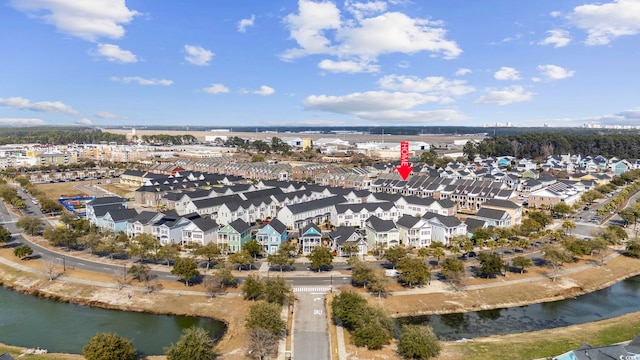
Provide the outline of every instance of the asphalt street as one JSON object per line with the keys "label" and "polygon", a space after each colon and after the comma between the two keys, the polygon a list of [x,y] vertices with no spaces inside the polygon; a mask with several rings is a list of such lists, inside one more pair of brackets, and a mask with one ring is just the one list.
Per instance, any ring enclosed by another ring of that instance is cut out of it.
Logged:
{"label": "asphalt street", "polygon": [[331,358],[329,341],[328,322],[326,300],[326,293],[322,292],[310,292],[308,293],[295,293],[296,299],[293,329],[293,358],[297,360],[325,360]]}

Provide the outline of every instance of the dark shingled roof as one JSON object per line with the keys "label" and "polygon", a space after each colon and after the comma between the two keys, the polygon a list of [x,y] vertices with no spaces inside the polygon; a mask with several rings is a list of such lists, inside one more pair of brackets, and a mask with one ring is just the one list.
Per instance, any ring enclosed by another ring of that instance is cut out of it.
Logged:
{"label": "dark shingled roof", "polygon": [[460,225],[462,223],[457,217],[453,216],[445,216],[434,213],[428,212],[423,215],[424,220],[425,219],[431,219],[435,218],[441,222],[441,223],[447,227],[456,227]]}
{"label": "dark shingled roof", "polygon": [[391,220],[383,220],[375,216],[370,216],[367,220],[367,221],[376,232],[386,232],[391,231],[391,230],[396,228],[395,223]]}
{"label": "dark shingled roof", "polygon": [[87,203],[88,206],[97,206],[115,204],[120,204],[126,201],[126,200],[120,197],[116,196],[106,196],[108,197],[104,197],[96,198],[88,202]]}
{"label": "dark shingled roof", "polygon": [[477,212],[476,216],[479,218],[483,218],[496,220],[500,220],[503,218],[506,213],[505,211],[501,210],[486,208],[483,207]]}
{"label": "dark shingled roof", "polygon": [[286,225],[276,218],[274,218],[268,223],[261,225],[261,229],[267,227],[265,226],[270,226],[277,232],[281,234],[285,231],[286,231]]}
{"label": "dark shingled roof", "polygon": [[205,232],[218,227],[218,223],[210,218],[206,217],[204,218],[197,218],[192,220],[193,223],[201,230]]}
{"label": "dark shingled roof", "polygon": [[396,224],[405,228],[411,228],[417,224],[421,219],[413,216],[407,215],[403,215],[396,223]]}
{"label": "dark shingled roof", "polygon": [[297,214],[306,212],[314,209],[327,207],[333,205],[335,205],[346,202],[346,199],[342,196],[335,196],[331,197],[320,199],[298,204],[288,205],[288,209],[290,210],[292,214]]}
{"label": "dark shingled roof", "polygon": [[335,242],[337,245],[341,245],[346,242],[349,238],[353,236],[353,234],[357,232],[355,228],[353,227],[342,226],[340,227],[336,227],[329,235]]}
{"label": "dark shingled roof", "polygon": [[137,211],[134,209],[120,209],[118,210],[114,210],[107,212],[110,214],[113,221],[116,222],[133,219],[134,218],[138,215]]}
{"label": "dark shingled roof", "polygon": [[490,199],[487,201],[482,205],[487,205],[489,206],[505,208],[512,209],[517,209],[521,207],[521,205],[519,205],[511,201],[507,200],[494,199]]}
{"label": "dark shingled roof", "polygon": [[237,219],[228,224],[228,225],[241,234],[250,229],[252,227],[251,226],[241,219]]}

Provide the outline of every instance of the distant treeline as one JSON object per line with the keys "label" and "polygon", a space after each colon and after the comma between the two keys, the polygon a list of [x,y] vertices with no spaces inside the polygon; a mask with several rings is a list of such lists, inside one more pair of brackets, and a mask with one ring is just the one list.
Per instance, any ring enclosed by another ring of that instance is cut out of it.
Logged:
{"label": "distant treeline", "polygon": [[583,156],[593,156],[602,155],[606,157],[613,157],[635,159],[640,157],[640,134],[608,134],[600,135],[594,134],[588,135],[549,133],[528,133],[518,135],[487,137],[477,145],[476,149],[479,154],[485,156],[510,156],[530,158],[539,158],[551,155],[569,154],[579,154]]}
{"label": "distant treeline", "polygon": [[72,127],[39,127],[17,128],[0,128],[0,145],[33,143],[62,145],[74,143],[80,144],[97,143],[104,141],[122,144],[127,142],[125,135],[115,134],[101,131],[97,129]]}
{"label": "distant treeline", "polygon": [[[504,136],[531,133],[591,134],[626,134],[630,133],[640,134],[639,130],[599,129],[570,127],[564,128],[554,127],[550,128],[532,127],[495,127],[461,126],[378,126],[374,127],[368,126],[331,126],[309,127],[291,126],[269,127],[239,127],[235,126],[231,127],[218,126],[214,129],[224,128],[234,132],[271,132],[279,134],[290,132],[294,133],[309,132],[329,134],[335,131],[352,131],[375,135],[413,135],[429,134],[452,135],[485,134],[489,136]],[[140,126],[135,129],[185,131],[208,131],[215,128],[208,126]],[[122,129],[122,127],[112,127],[116,129]]]}

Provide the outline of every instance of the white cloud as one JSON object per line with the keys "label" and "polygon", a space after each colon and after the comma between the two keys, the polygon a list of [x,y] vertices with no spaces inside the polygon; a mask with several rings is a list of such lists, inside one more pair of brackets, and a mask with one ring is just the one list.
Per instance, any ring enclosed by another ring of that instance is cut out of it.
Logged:
{"label": "white cloud", "polygon": [[33,126],[42,125],[45,123],[43,120],[35,118],[0,118],[0,123],[8,125],[23,126]]}
{"label": "white cloud", "polygon": [[248,27],[250,27],[254,26],[255,16],[256,15],[251,15],[251,17],[247,19],[241,19],[238,23],[238,31],[244,33]]}
{"label": "white cloud", "polygon": [[335,3],[327,1],[319,2],[308,0],[298,0],[298,14],[289,14],[284,21],[290,32],[290,37],[297,42],[298,47],[286,50],[280,57],[287,61],[310,55],[319,54],[338,56],[341,62],[356,59],[355,63],[375,61],[379,55],[394,53],[413,54],[424,51],[429,52],[434,56],[442,56],[448,59],[457,58],[463,52],[454,41],[448,40],[441,22],[411,17],[399,12],[386,12],[386,4],[380,2],[358,3],[347,1],[346,10],[354,16],[347,19],[347,13],[341,14]]}
{"label": "white cloud", "polygon": [[186,53],[185,58],[186,61],[194,65],[201,66],[208,66],[210,61],[214,55],[214,53],[210,51],[199,46],[189,45],[185,45],[184,49]]}
{"label": "white cloud", "polygon": [[222,84],[213,84],[209,87],[201,89],[203,91],[210,94],[215,94],[228,93],[229,89],[225,86]]}
{"label": "white cloud", "polygon": [[494,77],[495,79],[500,80],[520,80],[521,78],[519,73],[516,69],[509,67],[501,67],[499,71],[495,72]]}
{"label": "white cloud", "polygon": [[571,24],[583,30],[587,31],[587,38],[585,42],[588,45],[606,45],[619,36],[630,35],[637,35],[640,31],[640,1],[636,0],[613,0],[612,2],[601,4],[587,4],[575,7],[567,17]]}
{"label": "white cloud", "polygon": [[335,61],[328,59],[326,59],[321,61],[318,65],[318,67],[324,70],[337,73],[363,73],[361,72],[375,73],[380,71],[380,66],[366,62],[346,61]]}
{"label": "white cloud", "polygon": [[29,16],[43,21],[54,26],[61,32],[92,41],[102,37],[118,39],[124,35],[125,31],[122,25],[127,24],[136,16],[141,14],[133,10],[128,9],[124,0],[93,0],[89,1],[75,0],[10,0],[11,6],[25,13]]}
{"label": "white cloud", "polygon": [[459,68],[455,73],[456,76],[463,76],[468,74],[472,72],[473,71],[467,68]]}
{"label": "white cloud", "polygon": [[77,116],[78,112],[70,106],[59,101],[44,101],[32,103],[27,99],[20,97],[12,97],[10,98],[0,98],[0,106],[4,106],[17,109],[26,110],[36,111],[41,112],[59,112]]}
{"label": "white cloud", "polygon": [[127,117],[122,116],[109,112],[105,111],[101,111],[94,114],[94,116],[95,116],[102,119],[124,119]]}
{"label": "white cloud", "polygon": [[330,49],[331,45],[331,41],[324,35],[325,31],[339,29],[341,24],[340,17],[340,12],[334,3],[328,2],[323,2],[319,3],[306,0],[299,0],[298,4],[300,13],[287,15],[284,20],[290,31],[290,35],[298,44],[301,48],[287,50],[283,56],[284,59],[288,60],[312,54],[321,54],[334,53],[335,51]]}
{"label": "white cloud", "polygon": [[525,91],[525,89],[521,86],[511,86],[500,90],[491,88],[485,89],[485,94],[474,102],[478,104],[490,104],[505,105],[518,102],[530,101],[533,97],[534,93]]}
{"label": "white cloud", "polygon": [[383,12],[387,10],[387,3],[382,1],[374,1],[363,3],[365,2],[350,1],[345,1],[345,6],[346,10],[353,14],[355,18],[360,19],[369,16],[375,15]]}
{"label": "white cloud", "polygon": [[275,93],[275,89],[274,89],[271,87],[265,85],[261,85],[263,86],[260,86],[259,90],[252,91],[251,93],[254,94],[258,95],[265,96],[271,95]]}
{"label": "white cloud", "polygon": [[136,56],[130,51],[121,49],[118,45],[110,44],[98,44],[96,51],[96,55],[104,57],[110,62],[125,63],[134,63],[138,61]]}
{"label": "white cloud", "polygon": [[588,117],[576,118],[554,119],[544,119],[543,121],[553,124],[553,123],[564,124],[563,126],[573,126],[592,125],[611,126],[616,125],[637,127],[640,122],[640,108],[636,108],[619,112],[617,113],[602,115]]}
{"label": "white cloud", "polygon": [[559,80],[571,77],[575,74],[575,71],[568,70],[556,65],[541,65],[537,67],[537,68],[545,79],[550,80]]}
{"label": "white cloud", "polygon": [[551,30],[547,31],[548,37],[538,43],[540,45],[552,45],[556,48],[563,47],[567,45],[571,42],[571,38],[568,31],[559,29]]}
{"label": "white cloud", "polygon": [[412,108],[416,106],[431,102],[438,102],[438,97],[416,93],[376,91],[352,93],[344,96],[313,95],[306,98],[303,102],[305,109],[326,111],[347,114],[357,114],[380,111],[396,110],[401,109],[403,110]]}
{"label": "white cloud", "polygon": [[150,85],[169,86],[173,84],[173,80],[161,79],[148,79],[140,77],[111,77],[111,81],[120,82],[125,84],[134,83],[145,86]]}
{"label": "white cloud", "polygon": [[76,121],[75,124],[84,125],[91,125],[93,124],[91,120],[87,118],[83,118],[83,119]]}
{"label": "white cloud", "polygon": [[454,101],[450,98],[460,96],[476,91],[473,87],[467,85],[465,80],[448,80],[442,77],[429,77],[421,78],[409,76],[395,75],[383,76],[379,81],[379,85],[382,89],[408,92],[425,93],[437,97],[439,102],[449,102]]}

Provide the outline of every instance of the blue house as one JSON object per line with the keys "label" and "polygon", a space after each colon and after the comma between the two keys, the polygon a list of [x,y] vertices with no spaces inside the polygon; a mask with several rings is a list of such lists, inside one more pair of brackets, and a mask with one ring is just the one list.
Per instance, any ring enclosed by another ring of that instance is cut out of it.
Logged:
{"label": "blue house", "polygon": [[127,229],[127,223],[138,215],[137,211],[134,209],[120,209],[116,210],[113,210],[106,213],[103,218],[102,221],[103,228],[110,230],[115,234],[117,234],[122,231],[126,233]]}
{"label": "blue house", "polygon": [[256,240],[262,245],[264,253],[273,254],[277,253],[283,243],[289,241],[288,233],[285,225],[277,219],[273,219],[268,223],[263,225],[258,231],[256,235]]}

